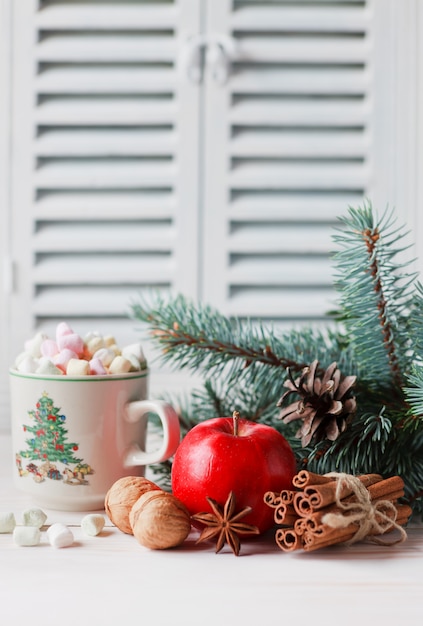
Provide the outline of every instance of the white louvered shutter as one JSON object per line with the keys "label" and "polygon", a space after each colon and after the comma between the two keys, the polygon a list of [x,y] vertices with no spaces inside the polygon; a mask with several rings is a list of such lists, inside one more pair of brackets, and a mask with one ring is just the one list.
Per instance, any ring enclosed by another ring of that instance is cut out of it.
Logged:
{"label": "white louvered shutter", "polygon": [[390,72],[386,70],[392,58],[390,2],[313,1],[309,2],[242,0],[225,0],[208,4],[207,22],[209,33],[219,32],[231,38],[235,49],[231,73],[226,84],[220,85],[208,72],[206,86],[206,153],[204,298],[229,315],[276,320],[282,325],[306,321],[318,321],[333,307],[332,270],[328,255],[332,249],[331,232],[337,216],[345,214],[349,204],[358,205],[366,195],[376,202],[392,201],[392,155],[394,94]]}
{"label": "white louvered shutter", "polygon": [[197,231],[199,87],[178,79],[177,60],[181,42],[199,29],[199,5],[197,0],[83,2],[66,0],[28,1],[14,3],[14,165],[13,206],[16,289],[13,304],[14,327],[13,350],[21,349],[24,339],[39,329],[52,334],[58,321],[66,320],[82,333],[92,329],[114,333],[121,344],[134,339],[134,323],[126,318],[131,300],[146,289],[174,290],[196,296],[198,255]]}
{"label": "white louvered shutter", "polygon": [[[91,329],[114,333],[120,342],[133,339],[136,326],[126,315],[132,296],[152,287],[201,298],[228,315],[275,320],[281,325],[320,320],[333,303],[329,239],[336,217],[368,196],[379,209],[394,205],[421,232],[419,212],[421,148],[417,147],[418,109],[416,49],[422,27],[417,0],[192,0],[5,0],[0,5],[7,22],[2,43],[5,53],[0,63],[13,87],[11,96],[0,94],[1,110],[11,114],[11,164],[6,162],[0,173],[2,203],[10,206],[10,214],[0,216],[4,244],[1,268],[11,304],[2,320],[10,318],[8,364],[35,330],[52,333],[58,321],[65,319],[82,332]],[[213,41],[228,37],[232,66],[226,84],[219,83],[208,66],[201,84],[192,84],[177,71],[177,60],[189,37],[199,33]],[[7,395],[7,375],[0,381],[0,404]],[[7,153],[8,136],[2,144],[0,156]],[[178,386],[177,377],[161,379]]]}

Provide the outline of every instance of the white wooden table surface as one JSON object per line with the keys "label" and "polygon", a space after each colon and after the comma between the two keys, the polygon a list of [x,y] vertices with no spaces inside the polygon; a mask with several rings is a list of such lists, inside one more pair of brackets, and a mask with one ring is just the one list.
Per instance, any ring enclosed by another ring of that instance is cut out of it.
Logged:
{"label": "white wooden table surface", "polygon": [[[97,538],[84,535],[78,525],[85,514],[44,510],[48,517],[46,524],[61,522],[71,526],[76,543],[67,549],[54,549],[48,544],[44,531],[40,546],[20,547],[14,544],[11,534],[0,534],[0,626],[7,626],[104,626],[137,624],[150,626],[173,625],[189,626],[264,625],[347,625],[394,624],[419,625],[423,623],[423,526],[416,524],[408,528],[407,542],[389,548],[363,543],[348,548],[338,546],[312,553],[284,553],[275,544],[272,531],[267,538],[242,543],[240,556],[236,557],[227,549],[216,555],[213,544],[194,544],[198,535],[194,530],[183,547],[170,551],[150,551],[140,546],[133,537],[120,532],[107,520],[105,530]],[[9,435],[0,433],[0,511],[13,511],[18,524],[22,523],[22,512],[35,504],[13,487],[12,480],[11,442]]]}

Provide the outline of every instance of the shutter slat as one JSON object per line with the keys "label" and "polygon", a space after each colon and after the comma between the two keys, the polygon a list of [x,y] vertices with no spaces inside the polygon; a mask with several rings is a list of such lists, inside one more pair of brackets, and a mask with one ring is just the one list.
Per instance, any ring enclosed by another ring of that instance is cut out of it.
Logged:
{"label": "shutter slat", "polygon": [[364,93],[369,86],[372,77],[368,70],[353,68],[338,68],[312,69],[306,67],[271,69],[252,69],[248,68],[240,68],[232,78],[230,84],[231,93],[284,94],[346,95]]}
{"label": "shutter slat", "polygon": [[89,188],[126,188],[159,187],[171,186],[175,183],[176,169],[174,165],[158,163],[146,165],[119,160],[111,163],[107,161],[102,163],[90,161],[80,163],[76,162],[61,163],[54,161],[44,166],[34,174],[34,183],[37,188],[45,189],[64,188],[72,189]]}
{"label": "shutter slat", "polygon": [[266,156],[291,158],[306,157],[347,157],[352,158],[363,157],[367,154],[370,143],[370,137],[364,133],[339,131],[335,133],[331,132],[278,132],[272,131],[271,135],[257,130],[248,130],[241,132],[232,139],[229,148],[231,156],[257,157]]}
{"label": "shutter slat", "polygon": [[51,35],[39,43],[35,50],[35,58],[41,62],[96,62],[101,63],[134,62],[173,62],[177,52],[176,44],[173,38],[165,37],[143,38],[139,36],[124,35],[118,36],[96,36],[98,37],[63,35]]}
{"label": "shutter slat", "polygon": [[118,99],[105,98],[100,100],[85,98],[78,100],[61,98],[48,101],[39,106],[34,113],[35,122],[41,125],[53,124],[70,125],[111,125],[124,126],[142,124],[174,124],[176,113],[176,105],[172,102],[155,101],[146,103],[140,100]]}
{"label": "shutter slat", "polygon": [[[32,313],[37,317],[54,319],[61,318],[68,320],[74,317],[95,316],[105,319],[109,318],[113,321],[113,317],[127,317],[130,301],[138,301],[141,288],[146,286],[151,287],[150,283],[144,283],[141,277],[137,289],[132,285],[128,285],[121,281],[121,286],[85,286],[53,287],[39,288],[37,296],[32,305]],[[169,287],[165,281],[160,281],[156,287]],[[94,328],[90,324],[89,329]]]}
{"label": "shutter slat", "polygon": [[[175,234],[172,227],[165,221],[162,225],[146,222],[110,222],[106,223],[96,222],[89,224],[53,222],[46,224],[38,231],[33,240],[33,252],[65,252],[92,251],[109,252],[122,251],[129,252],[142,250],[147,251],[169,251],[173,245]],[[102,238],[98,237],[100,231]]]}
{"label": "shutter slat", "polygon": [[175,70],[163,67],[147,68],[135,68],[130,66],[115,68],[108,66],[98,66],[94,68],[81,66],[77,67],[56,64],[38,74],[34,82],[36,93],[51,94],[131,94],[156,93],[168,93],[174,90],[177,78]]}
{"label": "shutter slat", "polygon": [[239,189],[270,189],[291,188],[305,189],[309,188],[316,189],[344,189],[365,188],[370,180],[370,170],[368,165],[359,165],[336,163],[324,165],[317,163],[310,165],[286,163],[279,165],[257,164],[251,165],[241,165],[228,175],[228,180],[232,188]]}
{"label": "shutter slat", "polygon": [[232,285],[270,285],[283,287],[290,286],[297,286],[324,285],[329,288],[332,283],[332,269],[328,258],[313,257],[309,259],[290,257],[286,255],[282,258],[270,258],[270,254],[263,258],[252,257],[234,262],[228,269],[228,282]]}
{"label": "shutter slat", "polygon": [[114,30],[156,30],[164,28],[173,28],[178,17],[178,6],[155,6],[152,1],[148,6],[141,2],[138,6],[124,3],[109,4],[101,3],[97,5],[93,3],[85,6],[80,3],[73,4],[65,1],[59,4],[45,7],[42,11],[37,12],[35,16],[35,24],[38,29],[43,30],[51,29],[56,30],[62,29],[67,30],[73,29],[86,30]]}
{"label": "shutter slat", "polygon": [[246,37],[238,41],[234,55],[236,62],[251,62],[253,58],[255,63],[298,63],[318,64],[325,63],[337,65],[344,63],[365,63],[369,56],[370,50],[370,44],[366,41],[347,40],[343,37],[317,40],[310,45],[310,40],[305,37],[297,37],[293,40],[269,36],[265,38]]}
{"label": "shutter slat", "polygon": [[232,222],[250,220],[251,222],[278,219],[298,223],[299,220],[314,223],[318,222],[335,223],[337,218],[342,212],[342,207],[356,205],[361,199],[361,194],[345,193],[332,193],[310,194],[298,192],[294,194],[284,190],[273,191],[263,190],[253,194],[248,191],[235,193],[231,201],[229,215]]}
{"label": "shutter slat", "polygon": [[228,315],[242,318],[246,316],[264,319],[284,319],[293,320],[298,324],[301,320],[310,320],[323,319],[327,314],[331,297],[334,297],[331,289],[318,288],[314,289],[300,289],[287,289],[281,290],[280,288],[268,289],[241,288],[233,290],[227,306],[228,310]]}
{"label": "shutter slat", "polygon": [[368,28],[371,20],[371,13],[360,7],[320,7],[270,6],[264,11],[258,6],[240,8],[232,13],[230,21],[231,28],[236,31],[263,31],[300,32],[327,33],[333,32],[356,33]]}
{"label": "shutter slat", "polygon": [[44,192],[37,200],[35,212],[35,218],[40,219],[70,220],[68,219],[87,220],[98,218],[105,219],[115,219],[117,214],[124,220],[129,219],[152,219],[169,218],[174,214],[176,206],[176,198],[173,192],[147,192],[134,191],[118,192],[109,190],[104,192],[96,191],[89,193],[79,191],[67,192],[53,191]]}
{"label": "shutter slat", "polygon": [[170,155],[174,153],[177,145],[177,135],[174,131],[109,129],[97,130],[77,130],[73,129],[64,131],[52,130],[39,135],[34,143],[34,153],[39,156],[126,156],[137,156],[144,155],[157,156]]}
{"label": "shutter slat", "polygon": [[[38,285],[57,285],[59,275],[61,285],[85,284],[98,285],[120,285],[125,275],[125,283],[131,285],[138,285],[141,280],[144,284],[171,283],[174,269],[171,259],[166,256],[162,258],[148,254],[138,255],[120,256],[116,254],[112,255],[97,256],[97,263],[92,265],[92,256],[81,254],[69,256],[61,253],[60,257],[50,256],[37,263],[34,269],[34,282]],[[91,269],[87,273],[87,268]]]}
{"label": "shutter slat", "polygon": [[229,113],[229,121],[235,125],[249,124],[266,126],[273,125],[289,125],[296,126],[301,125],[314,127],[318,125],[339,126],[364,125],[370,119],[371,105],[369,101],[355,101],[351,102],[335,101],[323,101],[316,100],[289,102],[283,100],[275,102],[269,99],[268,101],[257,102],[247,100],[236,103]]}
{"label": "shutter slat", "polygon": [[244,224],[233,229],[226,245],[230,252],[256,253],[292,253],[305,254],[328,253],[332,247],[332,243],[328,227],[315,225],[309,228],[303,227],[273,224],[268,225]]}

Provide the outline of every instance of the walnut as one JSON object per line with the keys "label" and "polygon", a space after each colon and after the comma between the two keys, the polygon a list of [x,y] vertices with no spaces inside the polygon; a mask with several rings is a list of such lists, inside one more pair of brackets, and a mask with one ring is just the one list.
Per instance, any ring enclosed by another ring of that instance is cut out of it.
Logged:
{"label": "walnut", "polygon": [[135,476],[127,476],[116,481],[108,491],[105,498],[105,510],[112,523],[123,532],[129,534],[133,534],[129,519],[129,514],[134,504],[142,494],[152,490],[156,490],[163,491],[156,484],[143,477]]}
{"label": "walnut", "polygon": [[190,513],[183,503],[172,494],[165,492],[150,491],[143,494],[132,507],[129,518],[133,533],[138,542],[145,547],[152,549],[165,549],[175,547],[183,543],[191,529]]}

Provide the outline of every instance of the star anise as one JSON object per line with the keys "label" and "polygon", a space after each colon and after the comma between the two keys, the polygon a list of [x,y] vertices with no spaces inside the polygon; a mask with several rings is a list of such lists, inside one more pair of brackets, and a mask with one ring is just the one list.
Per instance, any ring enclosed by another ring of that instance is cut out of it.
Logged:
{"label": "star anise", "polygon": [[206,498],[213,512],[213,513],[203,512],[192,516],[193,519],[205,525],[197,543],[217,537],[216,550],[217,554],[227,542],[234,554],[238,557],[240,549],[240,543],[239,534],[259,534],[259,529],[255,526],[238,521],[253,511],[251,507],[246,507],[237,513],[235,513],[235,509],[236,505],[234,493],[231,492],[223,508],[213,499],[209,497]]}

